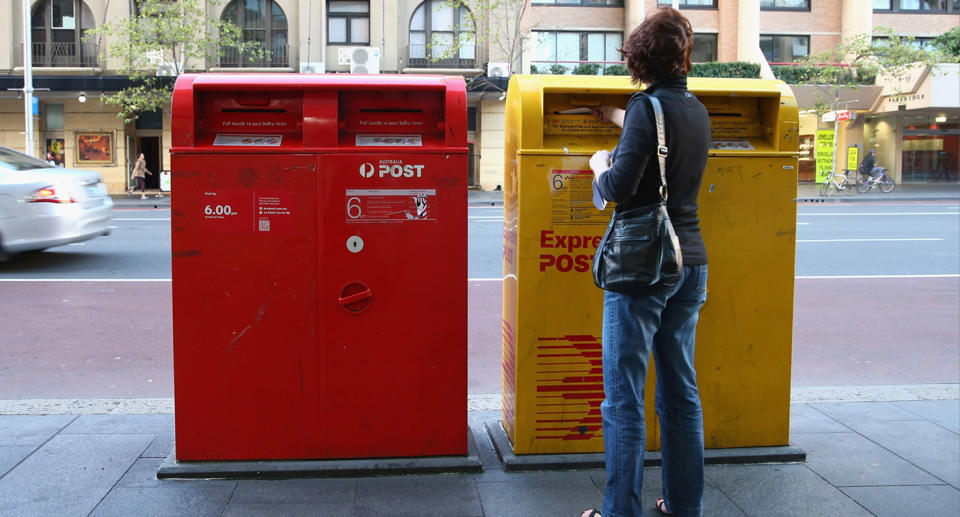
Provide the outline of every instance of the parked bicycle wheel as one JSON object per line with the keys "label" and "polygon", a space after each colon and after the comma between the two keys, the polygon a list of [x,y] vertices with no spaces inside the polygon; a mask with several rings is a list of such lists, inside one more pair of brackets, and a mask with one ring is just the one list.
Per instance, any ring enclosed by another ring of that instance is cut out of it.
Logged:
{"label": "parked bicycle wheel", "polygon": [[842,193],[849,196],[855,194],[855,185],[850,181],[846,178],[842,178],[840,185],[840,189]]}
{"label": "parked bicycle wheel", "polygon": [[823,197],[828,196],[830,193],[830,188],[832,184],[832,182],[828,180],[827,180],[820,184],[820,196]]}
{"label": "parked bicycle wheel", "polygon": [[856,182],[856,189],[858,193],[863,193],[867,192],[870,188],[870,177],[864,178],[859,176]]}
{"label": "parked bicycle wheel", "polygon": [[879,187],[882,192],[887,193],[891,192],[895,188],[895,184],[892,178],[885,176],[881,181]]}

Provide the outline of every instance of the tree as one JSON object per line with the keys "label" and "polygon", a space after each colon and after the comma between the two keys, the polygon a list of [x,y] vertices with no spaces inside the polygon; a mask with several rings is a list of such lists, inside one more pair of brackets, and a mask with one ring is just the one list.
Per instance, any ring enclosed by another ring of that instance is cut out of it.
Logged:
{"label": "tree", "polygon": [[960,62],[960,26],[957,26],[943,34],[934,38],[932,42],[933,46],[939,50],[945,57],[945,61],[954,62]]}
{"label": "tree", "polygon": [[497,48],[510,64],[511,71],[519,70],[520,64],[520,59],[523,43],[525,37],[522,32],[522,21],[527,8],[530,4],[530,0],[447,0],[447,4],[456,8],[465,7],[472,12],[476,29],[476,41],[491,44]]}
{"label": "tree", "polygon": [[251,60],[262,58],[267,53],[258,42],[244,42],[241,29],[230,21],[209,19],[205,7],[216,4],[218,0],[137,0],[138,12],[128,18],[116,19],[88,33],[84,40],[107,37],[112,40],[105,51],[118,65],[118,72],[129,77],[133,85],[114,95],[103,97],[102,101],[119,107],[118,117],[128,122],[136,119],[141,113],[155,111],[166,105],[171,99],[174,79],[181,74],[192,60],[214,58],[229,50],[235,50],[241,55],[249,55]]}
{"label": "tree", "polygon": [[820,53],[809,55],[799,60],[806,67],[793,71],[802,82],[817,85],[817,112],[823,113],[836,104],[841,90],[845,88],[857,88],[862,85],[873,84],[879,79],[899,86],[919,67],[934,67],[944,59],[942,53],[930,50],[915,43],[913,37],[900,37],[889,28],[877,27],[872,38],[865,34],[859,34],[844,40],[837,46]]}

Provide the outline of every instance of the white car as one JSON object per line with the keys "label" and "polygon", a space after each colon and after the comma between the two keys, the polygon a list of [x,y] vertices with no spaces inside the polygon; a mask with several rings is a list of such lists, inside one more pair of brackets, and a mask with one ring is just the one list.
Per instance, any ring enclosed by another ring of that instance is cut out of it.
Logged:
{"label": "white car", "polygon": [[83,241],[108,234],[113,203],[98,172],[61,168],[9,148],[0,147],[0,260],[18,252],[41,250],[56,246]]}

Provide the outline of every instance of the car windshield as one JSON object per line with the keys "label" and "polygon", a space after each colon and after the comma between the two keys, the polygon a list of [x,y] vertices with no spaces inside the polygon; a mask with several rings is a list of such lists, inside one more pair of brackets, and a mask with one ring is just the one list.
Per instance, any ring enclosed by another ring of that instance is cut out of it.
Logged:
{"label": "car windshield", "polygon": [[7,148],[0,147],[0,168],[15,171],[21,171],[42,168],[52,168],[53,166],[48,163],[41,160]]}

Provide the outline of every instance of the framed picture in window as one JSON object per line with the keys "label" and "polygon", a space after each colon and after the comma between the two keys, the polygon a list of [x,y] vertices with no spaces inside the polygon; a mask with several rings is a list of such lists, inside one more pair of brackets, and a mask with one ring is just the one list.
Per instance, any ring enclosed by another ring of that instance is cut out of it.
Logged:
{"label": "framed picture in window", "polygon": [[115,141],[113,131],[88,131],[80,130],[75,132],[76,138],[76,144],[75,155],[77,165],[93,165],[116,164]]}
{"label": "framed picture in window", "polygon": [[65,167],[65,140],[62,138],[54,138],[46,138],[46,153],[43,158],[46,161],[60,167]]}

